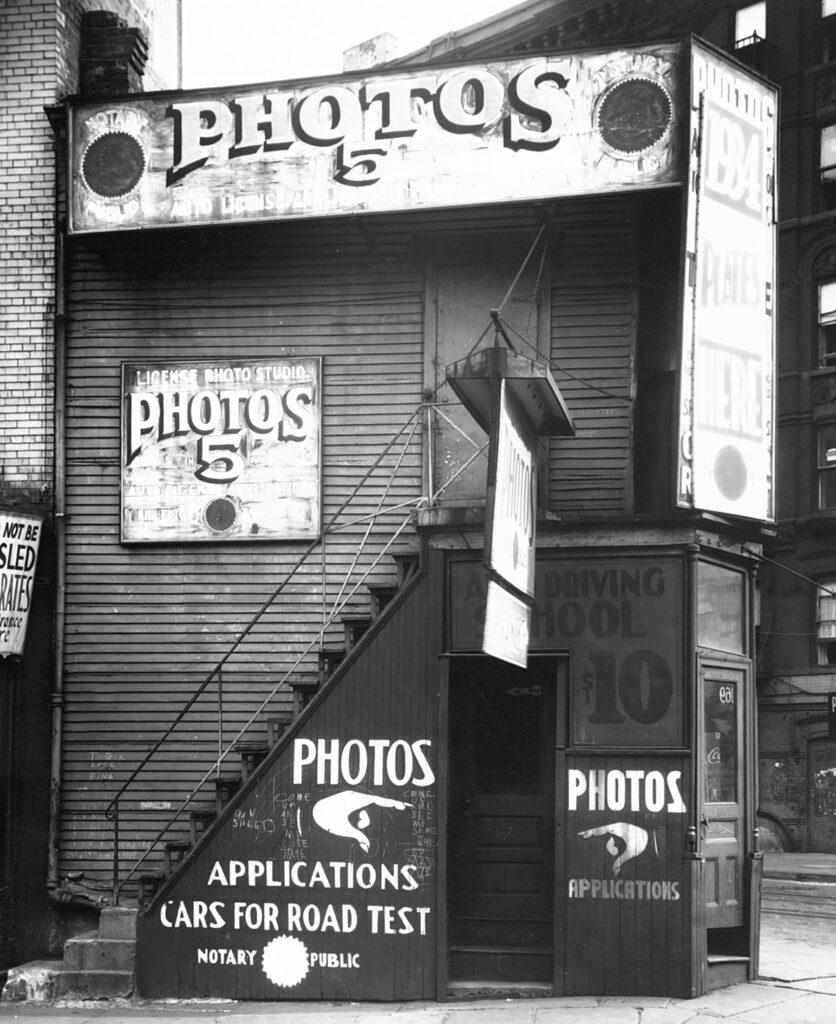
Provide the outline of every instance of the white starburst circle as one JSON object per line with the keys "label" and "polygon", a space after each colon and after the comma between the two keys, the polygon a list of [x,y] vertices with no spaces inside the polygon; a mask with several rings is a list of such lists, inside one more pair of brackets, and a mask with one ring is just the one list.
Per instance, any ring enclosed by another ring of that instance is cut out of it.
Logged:
{"label": "white starburst circle", "polygon": [[262,969],[270,981],[283,988],[293,987],[303,980],[309,971],[308,951],[304,943],[295,937],[280,936],[273,939],[265,946],[262,956]]}

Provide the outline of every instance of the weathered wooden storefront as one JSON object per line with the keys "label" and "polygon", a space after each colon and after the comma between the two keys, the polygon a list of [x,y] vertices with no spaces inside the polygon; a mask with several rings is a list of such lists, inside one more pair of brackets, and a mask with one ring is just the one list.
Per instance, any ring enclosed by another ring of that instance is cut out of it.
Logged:
{"label": "weathered wooden storefront", "polygon": [[[138,990],[146,997],[433,999],[470,991],[689,995],[756,970],[759,863],[754,825],[753,735],[754,574],[760,525],[771,518],[771,262],[748,252],[772,241],[773,93],[700,43],[366,76],[218,95],[178,94],[73,106],[67,374],[67,589],[61,864],[116,901],[138,902]],[[450,368],[495,342],[552,371],[574,428],[534,442],[530,637],[525,668],[483,653],[488,571],[483,564],[487,438],[448,383]],[[739,215],[743,224],[731,253],[720,238]]]}

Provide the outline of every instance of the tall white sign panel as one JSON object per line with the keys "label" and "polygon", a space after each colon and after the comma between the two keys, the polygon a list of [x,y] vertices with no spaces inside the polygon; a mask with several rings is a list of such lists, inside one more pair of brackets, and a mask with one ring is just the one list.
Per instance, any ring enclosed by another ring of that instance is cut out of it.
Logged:
{"label": "tall white sign panel", "polygon": [[762,520],[774,519],[773,470],[774,339],[776,90],[697,42],[692,50],[690,169],[687,189],[678,491],[679,505]]}
{"label": "tall white sign panel", "polygon": [[485,549],[488,568],[498,579],[489,581],[482,648],[484,652],[521,667],[526,667],[530,627],[530,607],[522,597],[533,598],[534,589],[537,473],[537,437],[504,378],[498,384],[492,429],[487,504]]}
{"label": "tall white sign panel", "polygon": [[486,527],[486,551],[489,568],[519,592],[529,597],[534,595],[534,559],[537,475],[536,471],[537,443],[535,435],[518,403],[508,389],[504,378],[499,384],[499,413],[492,455],[488,494],[488,513]]}

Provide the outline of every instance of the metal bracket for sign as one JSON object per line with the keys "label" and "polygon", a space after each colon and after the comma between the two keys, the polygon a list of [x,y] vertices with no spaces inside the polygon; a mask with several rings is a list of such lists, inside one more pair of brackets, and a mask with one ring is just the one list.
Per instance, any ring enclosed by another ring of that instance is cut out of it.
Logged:
{"label": "metal bracket for sign", "polygon": [[517,352],[516,348],[512,342],[501,321],[500,309],[490,309],[490,315],[495,327],[497,335],[501,335],[505,343],[512,352]]}
{"label": "metal bracket for sign", "polygon": [[[508,348],[493,346],[476,350],[464,359],[446,366],[446,379],[455,394],[486,433],[490,430],[494,382],[502,377],[528,418],[537,437],[574,436],[575,428],[572,416],[547,363],[524,356]],[[499,324],[498,329],[506,337]]]}

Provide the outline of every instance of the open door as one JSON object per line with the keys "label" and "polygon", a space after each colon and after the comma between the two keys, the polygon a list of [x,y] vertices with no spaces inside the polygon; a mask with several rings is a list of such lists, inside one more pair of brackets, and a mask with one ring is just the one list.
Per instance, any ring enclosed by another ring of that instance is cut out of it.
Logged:
{"label": "open door", "polygon": [[448,857],[449,981],[487,984],[528,983],[552,985],[554,976],[555,808],[555,747],[558,674],[566,665],[552,658],[534,658],[526,671],[485,656],[455,660],[450,678],[450,781]]}
{"label": "open door", "polygon": [[700,673],[701,732],[703,745],[700,759],[702,779],[701,833],[705,872],[706,925],[708,929],[740,927],[744,922],[744,880],[745,848],[744,813],[745,789],[743,728],[748,670],[744,667],[710,665],[703,663]]}

